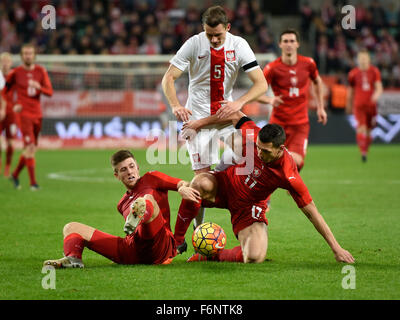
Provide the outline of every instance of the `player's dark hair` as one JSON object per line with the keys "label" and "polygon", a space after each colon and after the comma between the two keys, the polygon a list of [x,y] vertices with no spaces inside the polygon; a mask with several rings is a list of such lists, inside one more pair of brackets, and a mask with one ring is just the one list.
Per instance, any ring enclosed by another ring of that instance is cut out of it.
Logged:
{"label": "player's dark hair", "polygon": [[279,39],[279,42],[283,41],[282,40],[282,36],[286,34],[294,34],[296,37],[296,41],[299,42],[300,42],[300,36],[298,31],[292,28],[288,28],[281,32]]}
{"label": "player's dark hair", "polygon": [[227,26],[229,22],[226,13],[222,7],[220,6],[212,6],[205,11],[202,16],[202,23],[214,28],[220,24],[221,24],[225,27]]}
{"label": "player's dark hair", "polygon": [[136,163],[136,160],[133,154],[128,150],[119,150],[111,156],[111,164],[113,168],[121,162],[129,158],[133,158]]}
{"label": "player's dark hair", "polygon": [[259,140],[263,143],[267,143],[272,142],[273,146],[276,148],[284,144],[286,139],[286,135],[284,130],[283,127],[277,124],[267,124],[259,131],[258,136]]}

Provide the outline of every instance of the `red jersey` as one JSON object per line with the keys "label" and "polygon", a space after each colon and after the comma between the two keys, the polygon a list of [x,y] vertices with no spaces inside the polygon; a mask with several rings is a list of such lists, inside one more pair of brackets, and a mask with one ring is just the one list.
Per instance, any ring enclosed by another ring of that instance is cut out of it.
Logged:
{"label": "red jersey", "polygon": [[163,173],[156,171],[149,171],[139,179],[132,191],[127,191],[118,204],[117,209],[125,219],[125,221],[130,212],[132,203],[139,197],[141,197],[147,194],[151,194],[155,199],[166,222],[168,229],[171,230],[170,225],[170,211],[168,199],[168,190],[177,191],[177,184],[182,180],[180,179],[171,177]]}
{"label": "red jersey", "polygon": [[[302,180],[298,172],[297,167],[292,157],[285,148],[282,157],[268,164],[263,161],[258,157],[257,150],[255,143],[260,129],[253,121],[247,121],[240,126],[244,142],[253,144],[253,152],[250,156],[254,157],[254,165],[250,173],[246,175],[238,175],[237,169],[246,167],[246,163],[239,165],[232,166],[226,169],[232,185],[232,190],[235,190],[235,198],[241,201],[257,203],[265,200],[278,188],[287,189],[300,209],[310,203],[312,199],[306,186]],[[246,160],[247,164],[251,163],[247,155]]]}
{"label": "red jersey", "polygon": [[274,123],[282,125],[296,125],[308,123],[308,102],[310,79],[315,80],[319,74],[315,61],[312,58],[299,55],[297,55],[297,61],[295,65],[291,66],[283,63],[281,57],[266,65],[263,71],[265,77],[268,84],[270,84],[275,96],[282,96],[283,103],[273,109],[269,123]]}
{"label": "red jersey", "polygon": [[[6,114],[9,114],[14,113],[13,109],[14,103],[15,105],[14,99],[15,101],[14,95],[15,91],[13,90],[7,90],[5,87],[1,92],[2,99],[3,98],[6,102]],[[7,74],[10,74],[11,70],[10,72]]]}
{"label": "red jersey", "polygon": [[[40,105],[40,93],[50,96],[53,94],[53,90],[47,71],[41,66],[35,64],[33,70],[28,70],[21,66],[15,68],[7,75],[6,84],[6,93],[10,90],[15,89],[17,93],[17,103],[21,104],[22,106],[21,116],[33,118],[42,118],[42,111]],[[31,80],[37,81],[41,85],[41,89],[38,90],[31,86],[29,84]]]}
{"label": "red jersey", "polygon": [[351,70],[348,75],[348,80],[349,84],[354,90],[354,96],[353,105],[355,109],[362,108],[375,108],[377,103],[372,103],[371,98],[373,94],[375,87],[375,82],[381,81],[381,77],[380,72],[376,67],[370,66],[367,71],[363,71],[357,67]]}

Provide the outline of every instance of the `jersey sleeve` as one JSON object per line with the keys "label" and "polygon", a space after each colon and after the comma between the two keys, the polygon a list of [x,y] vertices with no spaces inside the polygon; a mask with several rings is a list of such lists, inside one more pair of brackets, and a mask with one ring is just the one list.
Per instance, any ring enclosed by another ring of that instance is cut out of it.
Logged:
{"label": "jersey sleeve", "polygon": [[303,181],[299,173],[292,157],[287,153],[283,168],[285,179],[285,185],[286,183],[285,189],[287,189],[299,208],[302,208],[309,204],[312,200],[312,199],[307,187]]}
{"label": "jersey sleeve", "polygon": [[309,71],[310,77],[313,81],[314,80],[318,77],[319,74],[317,66],[314,60],[315,59],[309,58]]}
{"label": "jersey sleeve", "polygon": [[236,125],[235,128],[240,130],[243,140],[243,144],[245,144],[247,140],[251,140],[256,143],[258,133],[260,129],[254,122],[254,121],[249,118],[245,116],[243,116]]}
{"label": "jersey sleeve", "polygon": [[0,90],[1,90],[3,89],[5,85],[5,80],[2,72],[0,69]]}
{"label": "jersey sleeve", "polygon": [[148,177],[152,184],[155,189],[156,189],[168,190],[177,191],[177,187],[178,183],[183,179],[175,178],[158,171],[151,171],[146,174],[150,176]]}
{"label": "jersey sleeve", "polygon": [[268,84],[271,84],[272,82],[272,69],[273,71],[271,63],[269,63],[264,67],[263,72],[264,76]]}
{"label": "jersey sleeve", "polygon": [[249,72],[256,69],[257,68],[259,68],[255,55],[253,51],[250,47],[246,40],[242,38],[240,38],[239,44],[237,49],[238,51],[238,59],[239,65],[245,72]]}
{"label": "jersey sleeve", "polygon": [[15,78],[16,74],[14,69],[7,74],[6,81],[4,89],[6,93],[14,86],[15,82]]}
{"label": "jersey sleeve", "polygon": [[349,86],[354,87],[355,85],[355,70],[353,69],[349,72],[348,76],[348,80]]}
{"label": "jersey sleeve", "polygon": [[40,91],[44,94],[48,96],[52,96],[53,94],[53,88],[49,77],[47,71],[43,68],[42,67],[43,77],[43,78],[40,84],[41,84],[41,88]]}
{"label": "jersey sleeve", "polygon": [[191,37],[185,42],[175,55],[170,61],[170,63],[182,71],[185,71],[186,69],[189,65],[193,57],[193,53],[195,49],[195,46],[194,37]]}
{"label": "jersey sleeve", "polygon": [[375,75],[375,81],[373,82],[380,82],[381,80],[381,74],[378,68],[374,67],[374,70],[373,68]]}

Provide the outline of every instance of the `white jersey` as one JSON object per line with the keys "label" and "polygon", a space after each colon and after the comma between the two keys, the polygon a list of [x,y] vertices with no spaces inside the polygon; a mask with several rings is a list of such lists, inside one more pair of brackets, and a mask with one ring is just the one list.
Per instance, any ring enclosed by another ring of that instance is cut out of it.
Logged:
{"label": "white jersey", "polygon": [[185,107],[192,111],[191,120],[207,117],[216,113],[221,106],[218,102],[222,100],[233,101],[232,92],[240,67],[247,73],[259,67],[254,53],[245,39],[227,32],[224,44],[219,48],[213,49],[204,31],[189,38],[169,62],[182,71],[185,71],[188,67],[189,77],[188,99]]}
{"label": "white jersey", "polygon": [[5,85],[5,80],[2,72],[0,69],[0,90],[1,90],[3,89]]}

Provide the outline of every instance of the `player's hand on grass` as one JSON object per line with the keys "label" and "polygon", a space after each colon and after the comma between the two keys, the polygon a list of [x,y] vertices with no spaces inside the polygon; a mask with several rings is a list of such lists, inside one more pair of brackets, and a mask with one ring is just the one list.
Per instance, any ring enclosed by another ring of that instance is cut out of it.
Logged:
{"label": "player's hand on grass", "polygon": [[326,125],[327,121],[327,114],[325,110],[323,109],[318,109],[317,112],[318,122],[324,124],[322,125]]}
{"label": "player's hand on grass", "polygon": [[173,113],[178,120],[184,122],[190,121],[189,120],[189,116],[192,115],[192,112],[188,109],[184,107],[180,106],[176,106],[178,107],[173,107]]}
{"label": "player's hand on grass", "polygon": [[201,202],[201,196],[199,191],[195,189],[188,186],[182,186],[178,189],[178,193],[182,196],[183,199],[192,201],[197,202]]}
{"label": "player's hand on grass", "polygon": [[243,105],[240,101],[230,101],[224,100],[218,102],[221,104],[221,108],[216,112],[217,117],[220,119],[230,119],[228,118],[237,112],[240,111]]}
{"label": "player's hand on grass", "polygon": [[341,248],[335,252],[335,259],[339,262],[350,263],[354,263],[355,261],[354,257],[351,254],[351,253],[346,250],[342,248]]}

